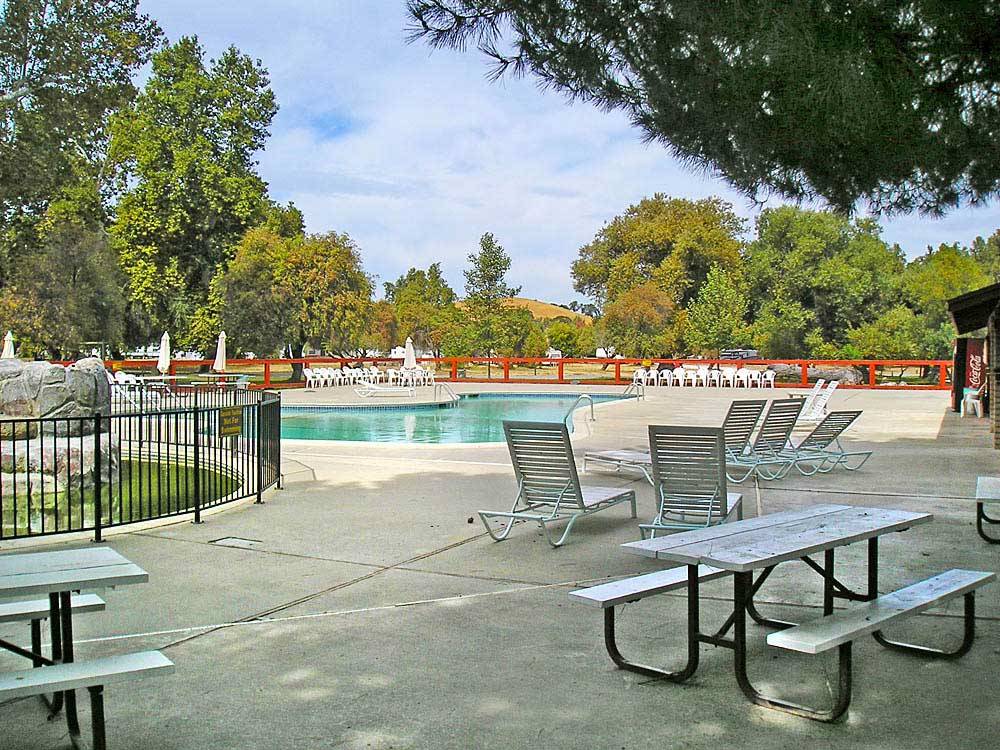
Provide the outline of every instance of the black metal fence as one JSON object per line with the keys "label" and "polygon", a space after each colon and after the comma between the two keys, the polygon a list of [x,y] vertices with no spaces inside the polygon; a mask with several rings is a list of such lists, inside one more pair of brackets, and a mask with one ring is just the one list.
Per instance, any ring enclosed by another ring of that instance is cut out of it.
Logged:
{"label": "black metal fence", "polygon": [[229,387],[202,387],[161,389],[112,387],[112,414],[50,419],[10,419],[0,422],[0,540],[93,530],[96,540],[109,527],[191,513],[199,523],[203,509],[254,496],[260,502],[261,493],[280,481],[280,394]]}

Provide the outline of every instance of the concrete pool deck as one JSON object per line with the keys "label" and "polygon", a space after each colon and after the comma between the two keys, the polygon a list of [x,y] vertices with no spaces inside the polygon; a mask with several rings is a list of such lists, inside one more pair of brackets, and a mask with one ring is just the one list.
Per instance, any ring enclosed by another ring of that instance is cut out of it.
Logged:
{"label": "concrete pool deck", "polygon": [[[505,446],[498,444],[426,446],[289,441],[283,446],[285,489],[265,494],[265,505],[236,505],[196,526],[187,521],[111,536],[108,544],[150,572],[150,583],[107,592],[108,610],[77,618],[78,658],[160,647],[178,664],[175,675],[107,688],[109,748],[239,748],[723,748],[993,748],[1000,711],[1000,586],[987,587],[977,599],[977,640],[970,654],[955,662],[929,662],[883,650],[868,638],[855,645],[855,699],[846,723],[827,726],[751,706],[734,683],[730,652],[705,646],[697,677],[680,687],[616,670],[603,650],[601,613],[573,602],[566,593],[578,584],[659,569],[657,563],[623,553],[617,546],[639,536],[624,506],[578,522],[565,548],[551,550],[537,529],[520,524],[503,544],[487,538],[474,511],[508,506],[515,488]],[[947,393],[851,390],[835,393],[831,407],[865,410],[849,442],[877,451],[863,470],[762,484],[761,506],[764,513],[828,502],[930,511],[936,521],[883,539],[880,584],[885,591],[952,567],[1000,569],[1000,546],[989,546],[975,534],[972,498],[977,474],[1000,474],[1000,455],[991,448],[985,420],[961,419],[947,410]],[[650,388],[647,400],[597,405],[597,422],[581,424],[574,440],[576,451],[644,445],[647,424],[719,424],[731,398],[782,395],[788,392]],[[679,663],[684,623],[683,599],[669,594],[623,609],[620,635],[637,659],[664,665]],[[822,703],[835,672],[834,658],[769,653],[759,628],[752,628],[752,675],[761,685]],[[0,706],[0,746],[6,749],[66,747],[64,723],[48,721],[37,699]],[[803,566],[781,566],[761,592],[762,608],[779,617],[813,616],[821,580]],[[899,627],[899,635],[946,645],[960,636],[960,602]],[[642,479],[593,471],[585,481],[637,489],[641,520],[654,515],[652,490]],[[721,581],[704,585],[703,621],[721,621],[730,585]],[[461,389],[536,392],[622,392],[619,387],[466,385]],[[858,582],[864,563],[864,547],[855,545],[838,554],[845,580]],[[0,636],[27,642],[27,628],[2,625]],[[757,512],[752,486],[743,485],[747,516]],[[251,541],[249,548],[219,545],[227,536]],[[287,404],[324,394],[283,393]],[[4,653],[2,669],[21,666],[21,659]]]}

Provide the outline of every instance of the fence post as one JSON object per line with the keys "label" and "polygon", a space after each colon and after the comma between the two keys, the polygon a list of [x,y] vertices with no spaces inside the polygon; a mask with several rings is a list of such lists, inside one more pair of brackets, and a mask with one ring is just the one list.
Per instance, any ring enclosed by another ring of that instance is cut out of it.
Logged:
{"label": "fence post", "polygon": [[876,380],[876,364],[868,364],[868,383],[869,387],[875,387],[877,383]]}
{"label": "fence post", "polygon": [[199,428],[199,421],[200,410],[198,404],[196,403],[193,410],[193,418],[194,476],[193,484],[194,492],[194,516],[193,523],[197,524],[201,524],[200,507],[201,502],[200,471]]}
{"label": "fence post", "polygon": [[614,376],[616,385],[621,383],[621,363],[616,361],[615,364],[615,372]]}
{"label": "fence post", "polygon": [[802,386],[808,386],[808,364],[806,360],[800,360],[801,379],[800,382]]}
{"label": "fence post", "polygon": [[561,358],[558,363],[557,379],[559,383],[564,383],[564,363]]}
{"label": "fence post", "polygon": [[268,388],[271,384],[271,364],[269,360],[264,363],[264,378],[263,385]]}
{"label": "fence post", "polygon": [[452,381],[457,381],[458,377],[458,359],[453,357],[451,360],[451,377]]}
{"label": "fence post", "polygon": [[263,398],[257,400],[255,409],[256,417],[256,429],[255,433],[256,443],[256,474],[257,490],[255,504],[262,504],[263,478]]}
{"label": "fence post", "polygon": [[503,381],[506,383],[510,381],[510,359],[505,357],[503,360]]}
{"label": "fence post", "polygon": [[102,543],[102,470],[101,440],[102,418],[99,412],[94,415],[94,528],[95,532],[94,543]]}
{"label": "fence post", "polygon": [[947,388],[947,363],[939,363],[939,388]]}

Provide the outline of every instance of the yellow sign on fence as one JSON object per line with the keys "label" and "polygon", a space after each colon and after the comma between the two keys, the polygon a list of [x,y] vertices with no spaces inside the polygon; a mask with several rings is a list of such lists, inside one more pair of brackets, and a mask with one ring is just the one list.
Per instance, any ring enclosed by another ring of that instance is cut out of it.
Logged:
{"label": "yellow sign on fence", "polygon": [[219,433],[220,437],[241,435],[243,428],[243,407],[237,406],[233,407],[223,407],[219,409]]}

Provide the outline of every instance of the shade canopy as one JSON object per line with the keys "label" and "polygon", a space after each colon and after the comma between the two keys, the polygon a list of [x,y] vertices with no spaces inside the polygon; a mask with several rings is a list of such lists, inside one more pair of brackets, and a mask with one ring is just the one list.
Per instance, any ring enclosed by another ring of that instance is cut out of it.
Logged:
{"label": "shade canopy", "polygon": [[3,339],[3,345],[2,352],[0,352],[0,359],[15,359],[14,341],[12,332],[8,331]]}
{"label": "shade canopy", "polygon": [[162,374],[167,374],[170,368],[171,360],[171,351],[169,334],[165,331],[161,338],[157,364],[157,370]]}
{"label": "shade canopy", "polygon": [[226,334],[223,330],[219,335],[215,360],[212,369],[216,372],[225,372],[227,355],[226,350]]}
{"label": "shade canopy", "polygon": [[403,364],[403,369],[416,369],[417,365],[414,347],[413,345],[412,338],[408,337],[405,343],[405,350]]}

